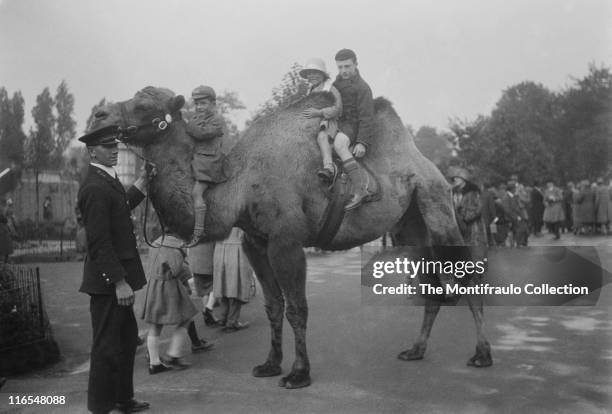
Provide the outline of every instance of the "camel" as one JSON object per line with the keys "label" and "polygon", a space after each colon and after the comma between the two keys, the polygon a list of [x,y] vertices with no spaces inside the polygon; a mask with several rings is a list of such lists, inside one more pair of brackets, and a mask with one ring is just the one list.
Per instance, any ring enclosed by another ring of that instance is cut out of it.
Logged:
{"label": "camel", "polygon": [[[320,154],[316,142],[319,120],[303,118],[300,114],[305,107],[328,107],[333,100],[331,93],[323,92],[313,94],[251,124],[225,158],[225,169],[228,180],[209,189],[204,196],[208,207],[203,241],[215,241],[225,239],[235,225],[245,231],[243,246],[262,288],[267,316],[271,327],[271,347],[264,363],[253,368],[254,377],[281,376],[283,311],[295,335],[295,359],[290,372],[279,381],[280,386],[290,389],[310,386],[310,366],[305,339],[308,311],[305,291],[306,273],[305,247],[316,246],[319,223],[328,202],[326,185],[316,178],[315,173],[320,162]],[[463,241],[455,220],[449,185],[437,168],[420,153],[389,101],[378,97],[375,101],[375,144],[370,147],[365,158],[361,160],[378,178],[382,195],[378,201],[369,202],[347,213],[336,235],[326,250],[344,250],[374,240],[390,230],[396,243],[415,246],[462,245]],[[190,168],[193,144],[185,129],[180,110],[186,100],[166,88],[146,87],[129,100],[107,105],[96,113],[92,129],[110,125],[120,125],[125,143],[142,149],[143,157],[156,165],[157,174],[150,182],[149,195],[165,226],[186,240],[191,236],[194,220],[191,192],[193,180]],[[399,354],[399,358],[405,360],[422,360],[430,332],[442,301],[428,298],[419,338],[413,347]],[[483,333],[483,316],[482,301],[470,300],[469,304],[476,324],[477,338],[476,354],[467,363],[476,367],[492,365],[490,347]]]}

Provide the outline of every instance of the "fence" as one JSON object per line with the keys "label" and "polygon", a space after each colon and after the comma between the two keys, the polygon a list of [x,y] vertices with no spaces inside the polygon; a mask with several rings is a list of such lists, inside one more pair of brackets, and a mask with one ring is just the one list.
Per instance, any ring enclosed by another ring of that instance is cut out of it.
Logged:
{"label": "fence", "polygon": [[67,220],[63,223],[51,224],[41,224],[37,229],[34,223],[29,220],[25,220],[17,224],[15,233],[14,244],[13,260],[18,261],[25,259],[41,259],[42,257],[63,260],[72,257],[77,251],[76,235],[78,230],[74,222]]}
{"label": "fence", "polygon": [[49,321],[44,308],[41,289],[39,269],[16,265],[0,265],[0,372],[7,374],[14,373],[21,373],[33,368],[37,368],[59,360],[59,350],[53,338]]}

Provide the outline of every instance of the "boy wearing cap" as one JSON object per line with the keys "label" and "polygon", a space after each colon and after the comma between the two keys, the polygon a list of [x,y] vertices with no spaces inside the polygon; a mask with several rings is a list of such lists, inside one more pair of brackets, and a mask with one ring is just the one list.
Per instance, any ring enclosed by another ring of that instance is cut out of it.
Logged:
{"label": "boy wearing cap", "polygon": [[354,186],[354,193],[350,201],[345,207],[345,211],[349,211],[361,205],[363,198],[367,195],[366,182],[362,169],[353,156],[360,159],[365,155],[368,146],[373,140],[372,126],[374,110],[372,92],[369,86],[361,77],[357,67],[357,60],[355,52],[349,49],[342,49],[336,54],[335,59],[339,73],[333,84],[340,93],[342,101],[343,111],[338,121],[339,131],[334,142],[334,149],[343,161],[343,166]]}
{"label": "boy wearing cap", "polygon": [[221,142],[224,126],[224,120],[216,111],[216,95],[214,89],[208,86],[198,86],[191,92],[195,105],[195,113],[187,125],[187,132],[195,142],[194,154],[192,165],[195,181],[192,194],[194,204],[195,220],[193,238],[190,245],[195,245],[203,232],[206,207],[203,195],[209,185],[225,181],[222,164],[223,160],[221,152]]}
{"label": "boy wearing cap", "polygon": [[91,160],[87,176],[80,187],[78,195],[78,208],[81,213],[87,236],[87,253],[84,264],[83,278],[80,291],[90,295],[90,310],[92,321],[93,338],[88,391],[88,409],[94,413],[106,413],[112,410],[123,412],[137,412],[148,408],[150,404],[134,400],[133,377],[134,360],[137,346],[138,330],[133,311],[134,291],[141,289],[146,281],[136,242],[130,210],[136,207],[144,197],[144,190],[148,178],[146,174],[139,178],[126,193],[113,167],[117,164],[118,155],[117,138],[120,129],[114,125],[92,130],[78,140],[86,144]]}
{"label": "boy wearing cap", "polygon": [[329,140],[333,141],[338,131],[337,119],[342,112],[342,103],[339,91],[333,86],[333,82],[327,72],[323,59],[313,58],[307,62],[305,66],[299,73],[301,77],[307,79],[310,84],[308,94],[315,92],[331,92],[335,99],[334,105],[320,109],[314,108],[308,108],[303,111],[302,115],[306,118],[322,118],[318,135],[317,140],[323,159],[323,167],[317,171],[317,175],[323,180],[327,182],[331,182],[334,175],[334,165],[332,161],[332,152]]}

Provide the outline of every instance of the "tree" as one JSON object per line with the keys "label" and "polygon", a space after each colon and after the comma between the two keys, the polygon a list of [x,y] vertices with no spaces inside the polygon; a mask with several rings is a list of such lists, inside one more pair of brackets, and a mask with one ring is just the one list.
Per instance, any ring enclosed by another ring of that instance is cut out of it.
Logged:
{"label": "tree", "polygon": [[559,111],[556,96],[542,85],[531,82],[522,82],[503,91],[502,95],[489,117],[480,117],[472,122],[454,121],[450,127],[455,136],[455,143],[459,157],[464,164],[475,167],[486,181],[506,180],[511,174],[518,174],[520,179],[527,182],[553,176],[555,169],[555,154],[557,150],[553,150],[557,143],[557,123]]}
{"label": "tree", "polygon": [[564,179],[593,179],[599,176],[612,173],[611,163],[612,155],[612,74],[609,67],[597,67],[593,63],[589,67],[589,73],[582,79],[574,79],[574,84],[559,94],[561,113],[559,124],[559,145],[563,150],[558,159],[559,173]]}
{"label": "tree", "polygon": [[31,129],[27,143],[26,154],[26,163],[28,167],[34,171],[35,177],[36,199],[36,226],[38,229],[39,219],[39,175],[42,170],[49,167],[50,157],[55,148],[54,133],[56,119],[53,113],[53,108],[54,102],[49,90],[49,88],[45,88],[42,93],[37,96],[37,104],[32,110],[35,129]]}
{"label": "tree", "polygon": [[251,122],[274,112],[278,109],[286,106],[306,96],[309,88],[309,83],[298,74],[302,67],[298,63],[294,63],[289,70],[283,77],[279,86],[272,89],[272,97],[265,102],[256,112],[253,116]]}
{"label": "tree", "polygon": [[23,131],[24,115],[24,99],[19,91],[14,93],[11,100],[4,88],[0,88],[0,163],[4,163],[11,164],[15,167],[20,168],[24,162],[24,145],[26,137]]}
{"label": "tree", "polygon": [[54,167],[59,168],[63,162],[63,154],[70,143],[75,137],[76,133],[75,128],[77,122],[73,119],[74,105],[74,96],[68,91],[68,87],[65,81],[62,81],[58,87],[55,98],[55,106],[57,113],[57,120],[55,146],[55,150],[52,156],[52,162]]}

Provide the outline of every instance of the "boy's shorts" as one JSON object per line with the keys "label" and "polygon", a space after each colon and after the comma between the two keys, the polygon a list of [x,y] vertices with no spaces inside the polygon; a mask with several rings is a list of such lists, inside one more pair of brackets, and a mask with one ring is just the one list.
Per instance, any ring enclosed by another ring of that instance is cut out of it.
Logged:
{"label": "boy's shorts", "polygon": [[213,286],[213,275],[208,274],[204,274],[194,273],[193,276],[195,291],[197,296],[200,297],[206,296],[210,294],[212,290]]}

